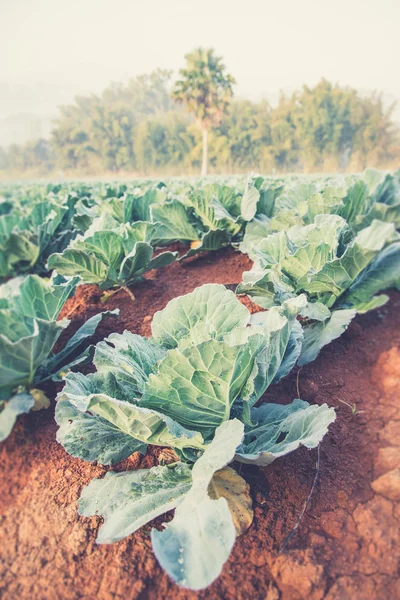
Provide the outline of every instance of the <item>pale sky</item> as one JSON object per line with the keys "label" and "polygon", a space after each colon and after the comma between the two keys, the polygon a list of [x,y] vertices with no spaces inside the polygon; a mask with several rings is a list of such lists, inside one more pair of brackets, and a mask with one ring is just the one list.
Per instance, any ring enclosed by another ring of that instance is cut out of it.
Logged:
{"label": "pale sky", "polygon": [[119,81],[161,67],[177,70],[183,65],[184,54],[199,45],[215,47],[237,80],[236,95],[256,99],[265,96],[275,100],[280,89],[291,91],[304,83],[313,85],[323,76],[332,81],[350,85],[362,91],[377,90],[384,92],[387,101],[400,100],[400,0],[174,0],[0,0],[0,82],[3,98],[0,102],[0,115],[13,111],[44,110],[53,111],[60,102],[70,101],[75,93],[98,92],[112,80]]}

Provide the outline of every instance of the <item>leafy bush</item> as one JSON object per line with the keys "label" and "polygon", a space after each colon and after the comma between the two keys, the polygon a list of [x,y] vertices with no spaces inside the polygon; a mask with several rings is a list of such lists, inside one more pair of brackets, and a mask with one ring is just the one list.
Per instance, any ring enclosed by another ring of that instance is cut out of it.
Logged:
{"label": "leafy bush", "polygon": [[281,180],[274,183],[262,178],[255,180],[255,185],[260,186],[260,200],[257,205],[256,217],[247,225],[244,239],[241,245],[241,252],[252,253],[252,249],[270,234],[288,229],[296,225],[300,226],[312,224],[316,216],[322,214],[336,214],[344,218],[348,225],[347,236],[348,240],[376,220],[392,223],[399,229],[400,225],[400,170],[391,175],[370,169],[366,171],[361,176],[354,176],[301,180],[287,181],[284,186]]}
{"label": "leafy bush", "polygon": [[28,207],[9,202],[2,202],[3,209],[0,213],[0,281],[12,276],[28,273],[44,273],[47,259],[52,252],[61,251],[66,247],[75,234],[72,219],[74,211],[75,198],[67,197],[58,202],[56,198],[52,197],[35,203]]}
{"label": "leafy bush", "polygon": [[388,295],[375,295],[382,290],[392,287],[400,288],[400,237],[393,224],[375,220],[348,242],[348,226],[345,220],[337,215],[317,215],[312,224],[304,226],[294,226],[287,230],[271,234],[254,245],[249,255],[255,260],[252,270],[243,274],[243,283],[239,285],[237,292],[249,294],[261,306],[265,308],[306,292],[309,303],[301,315],[317,322],[305,328],[305,339],[299,364],[305,364],[315,358],[322,347],[340,335],[357,312],[363,313],[387,303]]}
{"label": "leafy bush", "polygon": [[56,320],[68,297],[73,294],[79,278],[74,278],[68,281],[59,282],[59,276],[49,282],[35,275],[30,275],[25,278],[16,278],[0,286],[0,381],[0,441],[4,440],[10,433],[18,415],[33,409],[47,407],[49,402],[43,392],[36,387],[51,378],[57,379],[59,373],[89,358],[90,354],[85,346],[85,340],[94,333],[99,323],[104,316],[117,313],[103,312],[89,319],[71,338],[62,351],[54,355],[52,350],[62,331],[69,323],[68,319]]}
{"label": "leafy bush", "polygon": [[79,503],[79,513],[85,516],[102,515],[105,519],[98,536],[98,543],[111,543],[126,537],[157,516],[176,507],[175,517],[162,532],[152,531],[153,549],[161,565],[179,585],[195,590],[204,588],[217,577],[229,555],[237,535],[244,532],[252,521],[251,502],[245,481],[232,469],[225,466],[234,459],[248,463],[266,465],[302,445],[308,448],[317,446],[336,416],[327,405],[313,406],[298,399],[288,405],[269,404],[255,405],[268,387],[291,371],[301,351],[302,329],[296,317],[308,305],[304,295],[288,300],[280,306],[252,316],[233,294],[220,285],[211,284],[197,288],[194,292],[172,300],[165,309],[154,316],[150,340],[131,333],[113,334],[96,346],[94,357],[96,372],[87,375],[68,373],[63,391],[58,396],[56,419],[59,426],[57,438],[71,455],[87,460],[110,464],[120,461],[135,451],[145,453],[148,444],[170,447],[175,453],[175,463],[132,472],[110,472],[102,479],[93,480],[83,491]]}
{"label": "leafy bush", "polygon": [[201,251],[217,250],[235,241],[243,229],[246,222],[254,217],[259,196],[257,189],[250,179],[245,188],[244,192],[237,188],[215,183],[202,186],[186,194],[181,196],[181,202],[192,214],[197,223],[200,230],[199,242],[186,253],[185,258]]}
{"label": "leafy bush", "polygon": [[84,235],[80,235],[61,253],[56,253],[51,255],[48,262],[48,269],[56,269],[59,274],[66,276],[79,276],[83,282],[96,284],[104,290],[116,287],[125,287],[140,279],[143,274],[150,269],[162,267],[174,261],[177,256],[177,252],[163,252],[154,257],[151,243],[155,236],[157,227],[153,224],[141,221],[136,222],[131,225],[127,223],[119,225],[111,216],[105,215],[95,219]]}

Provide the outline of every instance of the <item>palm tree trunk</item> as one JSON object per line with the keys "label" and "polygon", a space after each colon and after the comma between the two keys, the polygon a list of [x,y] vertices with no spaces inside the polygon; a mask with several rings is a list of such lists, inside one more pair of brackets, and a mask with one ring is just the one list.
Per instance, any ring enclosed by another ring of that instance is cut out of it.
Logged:
{"label": "palm tree trunk", "polygon": [[207,174],[208,158],[208,131],[206,127],[202,128],[203,138],[202,159],[201,176],[206,176]]}

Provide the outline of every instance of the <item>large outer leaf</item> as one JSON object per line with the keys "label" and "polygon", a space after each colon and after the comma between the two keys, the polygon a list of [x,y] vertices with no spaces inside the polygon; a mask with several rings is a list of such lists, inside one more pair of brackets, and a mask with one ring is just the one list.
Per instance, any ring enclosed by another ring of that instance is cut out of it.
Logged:
{"label": "large outer leaf", "polygon": [[400,199],[400,174],[398,169],[394,174],[387,173],[382,179],[382,173],[379,173],[380,177],[380,181],[377,177],[366,177],[365,179],[373,189],[373,185],[371,179],[375,179],[375,186],[373,190],[373,197],[374,201],[388,205],[394,205],[398,203]]}
{"label": "large outer leaf", "polygon": [[118,276],[118,281],[122,284],[126,285],[138,278],[148,269],[148,265],[152,257],[153,251],[152,246],[146,242],[137,242],[132,250],[124,259],[121,264]]}
{"label": "large outer leaf", "polygon": [[217,250],[226,246],[230,243],[231,237],[227,231],[222,229],[218,229],[216,230],[210,230],[202,235],[201,240],[190,248],[179,260],[181,261],[202,252],[212,251]]}
{"label": "large outer leaf", "polygon": [[299,183],[295,183],[292,187],[288,187],[280,194],[278,196],[275,203],[275,214],[284,209],[294,209],[304,205],[312,197],[317,193],[317,189],[314,183],[310,182],[303,182]]}
{"label": "large outer leaf", "polygon": [[100,515],[104,517],[104,523],[100,529],[97,538],[97,543],[110,543],[115,542],[133,533],[143,525],[160,515],[175,508],[182,500],[191,487],[192,479],[190,469],[182,463],[168,466],[161,466],[129,472],[108,472],[103,479],[95,479],[83,490],[79,500],[79,514],[86,516]]}
{"label": "large outer leaf", "polygon": [[158,189],[154,188],[146,191],[140,196],[131,196],[132,216],[135,220],[144,221],[150,221],[150,207],[155,204],[161,204],[165,199],[165,193]]}
{"label": "large outer leaf", "polygon": [[97,394],[90,399],[89,410],[104,418],[124,432],[138,440],[152,445],[169,446],[175,448],[203,448],[203,438],[199,432],[187,429],[167,416],[155,411],[139,405],[134,405],[128,402],[114,399],[102,394]]}
{"label": "large outer leaf", "polygon": [[88,255],[92,255],[108,266],[114,269],[118,268],[123,255],[123,249],[121,236],[117,235],[115,230],[105,230],[101,231],[96,231],[92,236],[88,237],[85,235],[84,239],[81,241],[77,239],[73,242],[71,247],[77,250],[81,250]]}
{"label": "large outer leaf", "polygon": [[302,445],[308,448],[313,448],[318,445],[327,431],[329,426],[335,419],[335,411],[324,404],[320,406],[316,405],[311,406],[306,402],[296,399],[289,405],[283,405],[268,403],[252,409],[251,418],[255,425],[246,425],[244,441],[237,450],[236,459],[242,462],[266,466],[279,457],[289,453]]}
{"label": "large outer leaf", "polygon": [[300,357],[298,361],[299,367],[313,361],[318,355],[321,349],[335,339],[340,337],[356,314],[356,309],[344,309],[333,311],[330,318],[323,321],[311,324],[304,327],[304,336],[303,345]]}
{"label": "large outer leaf", "polygon": [[38,242],[37,237],[32,235],[29,231],[15,231],[10,234],[6,244],[6,250],[10,264],[14,265],[20,262],[26,263],[26,268],[21,270],[25,271],[36,263],[40,255],[40,248]]}
{"label": "large outer leaf", "polygon": [[383,221],[389,223],[394,223],[397,230],[400,229],[400,194],[397,204],[393,205],[389,205],[378,202],[374,204],[369,212],[362,222],[358,229],[365,227],[373,222],[373,220],[378,220]]}
{"label": "large outer leaf", "polygon": [[78,236],[74,242],[74,244],[79,243],[83,240],[90,239],[98,232],[106,231],[110,231],[119,227],[118,221],[114,219],[111,215],[104,211],[99,214],[101,215],[93,220],[89,228],[84,232],[83,236]]}
{"label": "large outer leaf", "polygon": [[67,207],[61,207],[49,202],[42,202],[35,205],[32,210],[30,217],[32,227],[36,230],[39,242],[40,252],[43,252],[50,242],[53,235],[60,224],[64,215],[67,211]]}
{"label": "large outer leaf", "polygon": [[271,234],[270,225],[270,219],[262,215],[249,222],[246,226],[244,238],[239,247],[241,252],[250,256],[250,258],[254,259],[253,251],[253,247],[258,245],[261,241]]}
{"label": "large outer leaf", "polygon": [[239,193],[231,186],[214,183],[215,184],[210,184],[203,187],[203,191],[209,196],[211,202],[215,207],[215,201],[224,208],[225,212],[229,214],[229,220],[236,221],[241,213],[241,206],[242,198],[240,193]]}
{"label": "large outer leaf", "polygon": [[400,242],[396,242],[388,246],[380,252],[376,258],[368,265],[353,282],[344,296],[340,299],[341,305],[346,306],[346,305],[353,306],[359,310],[360,305],[370,301],[375,294],[382,290],[393,287],[400,288]]}
{"label": "large outer leaf", "polygon": [[315,194],[309,198],[305,205],[306,211],[303,217],[306,224],[307,223],[313,223],[315,217],[321,214],[336,213],[342,208],[342,198],[345,190],[339,190],[333,189],[328,192],[329,188],[325,188],[325,193],[319,193]]}
{"label": "large outer leaf", "polygon": [[338,210],[338,214],[347,220],[347,222],[351,224],[356,222],[358,218],[364,216],[370,208],[371,204],[371,199],[369,196],[368,186],[361,180],[353,184],[348,190],[345,198],[343,207]]}
{"label": "large outer leaf", "polygon": [[24,227],[24,223],[22,219],[17,215],[13,214],[0,214],[0,244],[3,245],[6,241],[13,230],[17,225]]}
{"label": "large outer leaf", "polygon": [[152,343],[145,338],[125,330],[122,334],[113,333],[107,338],[97,344],[94,357],[94,363],[98,372],[103,374],[108,373],[114,374],[117,378],[120,384],[122,383],[130,388],[135,395],[140,396],[144,393],[144,386],[149,376],[153,371],[157,362],[164,358],[166,354],[166,349]]}
{"label": "large outer leaf", "polygon": [[260,193],[260,198],[257,205],[257,217],[270,217],[273,215],[277,196],[280,194],[283,188],[282,184],[276,181],[274,182],[264,180],[262,177],[259,177],[254,180],[254,185],[259,189]]}
{"label": "large outer leaf", "polygon": [[301,327],[296,320],[297,316],[308,303],[304,294],[283,303],[281,307],[273,307],[267,312],[254,313],[251,318],[251,326],[250,331],[261,331],[265,341],[260,347],[255,358],[253,369],[242,392],[242,399],[246,401],[247,408],[254,405],[272,382],[277,381],[288,374],[295,364],[301,350],[302,338]]}
{"label": "large outer leaf", "polygon": [[199,217],[206,229],[214,230],[219,229],[219,223],[215,216],[214,210],[211,204],[210,199],[203,189],[194,191],[182,199],[183,203],[187,206],[193,208],[197,216]]}
{"label": "large outer leaf", "polygon": [[65,320],[57,322],[53,321],[45,321],[41,319],[33,319],[31,325],[31,332],[15,341],[11,341],[4,335],[0,333],[0,399],[7,399],[12,391],[19,385],[31,385],[36,371],[43,361],[47,358],[60,335],[62,330],[67,326],[69,322]]}
{"label": "large outer leaf", "polygon": [[269,235],[260,241],[257,246],[253,248],[252,257],[259,260],[262,266],[274,265],[278,265],[290,254],[290,242],[286,231],[281,231]]}
{"label": "large outer leaf", "polygon": [[153,269],[161,268],[170,264],[176,260],[179,254],[175,252],[166,251],[159,254],[151,259],[147,266],[146,271]]}
{"label": "large outer leaf", "polygon": [[11,432],[19,414],[27,413],[31,410],[35,402],[34,398],[29,393],[24,392],[13,395],[8,401],[0,402],[0,442],[6,439]]}
{"label": "large outer leaf", "polygon": [[66,276],[80,276],[85,283],[99,284],[103,282],[107,279],[108,268],[106,264],[96,257],[81,250],[76,250],[68,247],[63,253],[55,253],[50,256],[47,265],[48,270],[54,269],[59,273]]}
{"label": "large outer leaf", "polygon": [[18,292],[13,301],[14,310],[22,317],[27,317],[38,318],[49,321],[56,320],[67,299],[72,295],[79,281],[79,277],[75,277],[64,283],[59,285],[54,284],[51,280],[48,281],[35,275],[28,275],[22,282],[19,288]]}
{"label": "large outer leaf", "polygon": [[156,236],[158,225],[156,224],[145,221],[138,221],[132,224],[126,223],[120,230],[122,234],[122,242],[126,254],[129,254],[133,250],[134,246],[138,242],[146,242],[150,244],[153,242]]}
{"label": "large outer leaf", "polygon": [[292,325],[286,347],[279,367],[272,381],[273,384],[278,383],[281,379],[289,374],[294,367],[301,353],[304,338],[303,329],[300,323],[296,320]]}
{"label": "large outer leaf", "polygon": [[192,471],[192,487],[176,510],[174,518],[162,532],[152,530],[153,549],[161,565],[175,582],[184,587],[195,590],[203,589],[212,583],[218,576],[231,551],[236,537],[235,528],[226,498],[212,500],[208,495],[208,488],[213,475],[231,461],[243,435],[243,424],[236,420],[232,420],[223,424],[216,430],[215,437],[202,456],[195,464]]}
{"label": "large outer leaf", "polygon": [[7,282],[0,284],[0,309],[11,309],[13,306],[16,298],[20,292],[20,287],[25,278],[24,276],[20,276],[9,279]]}
{"label": "large outer leaf", "polygon": [[257,188],[253,187],[248,187],[245,192],[242,198],[241,203],[241,217],[246,221],[250,221],[255,216],[257,209],[257,204],[260,198],[260,193]]}
{"label": "large outer leaf", "polygon": [[86,412],[82,412],[65,399],[57,401],[55,419],[59,427],[57,434],[57,441],[62,444],[66,451],[72,456],[88,461],[97,461],[102,464],[110,465],[125,459],[134,452],[138,451],[145,453],[147,448],[145,444],[126,434],[106,420],[96,415],[92,415]]}
{"label": "large outer leaf", "polygon": [[158,373],[150,375],[149,380],[145,387],[145,393],[141,402],[141,406],[159,411],[169,416],[186,427],[203,432],[206,436],[224,421],[229,419],[231,406],[240,393],[253,368],[254,350],[251,343],[232,347],[225,343],[211,340],[181,350],[171,350],[160,364]]}
{"label": "large outer leaf", "polygon": [[190,222],[187,209],[177,199],[162,205],[153,205],[151,208],[151,216],[153,221],[160,224],[157,230],[157,238],[163,242],[169,242],[179,240],[193,241],[199,239],[199,234]]}
{"label": "large outer leaf", "polygon": [[66,385],[58,397],[58,401],[67,400],[82,412],[89,411],[101,417],[123,433],[143,443],[181,448],[192,448],[203,449],[204,445],[201,434],[196,431],[186,429],[168,417],[134,403],[139,399],[134,397],[134,390],[127,385],[112,373],[96,373],[85,376],[78,373],[70,373],[66,378]]}
{"label": "large outer leaf", "polygon": [[135,397],[135,390],[128,385],[118,376],[118,372],[114,374],[112,371],[105,371],[104,373],[100,372],[90,373],[87,376],[79,372],[69,372],[65,378],[65,386],[56,398],[59,400],[66,399],[82,412],[88,411],[92,397],[98,394],[102,394],[111,398],[123,400],[136,404],[140,398]]}
{"label": "large outer leaf", "polygon": [[112,311],[104,311],[93,316],[84,322],[84,323],[74,334],[60,352],[50,357],[43,365],[41,370],[42,372],[41,376],[47,376],[51,373],[55,373],[63,369],[69,368],[72,359],[74,365],[82,362],[79,356],[72,357],[84,349],[85,341],[95,333],[98,326],[103,319],[109,317],[117,317],[119,314],[119,308]]}
{"label": "large outer leaf", "polygon": [[249,321],[250,316],[248,311],[238,300],[232,292],[227,290],[223,285],[215,284],[207,284],[198,288],[191,293],[181,296],[170,301],[165,309],[156,313],[153,318],[152,325],[153,341],[168,348],[174,348],[187,337],[189,342],[195,342],[199,340],[199,336],[206,336],[210,338],[222,339],[224,335],[237,327],[245,327]]}

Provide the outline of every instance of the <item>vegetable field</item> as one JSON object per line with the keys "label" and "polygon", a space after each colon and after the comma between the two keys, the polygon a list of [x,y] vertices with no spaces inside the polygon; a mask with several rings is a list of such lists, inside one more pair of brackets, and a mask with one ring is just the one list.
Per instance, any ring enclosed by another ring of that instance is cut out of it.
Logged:
{"label": "vegetable field", "polygon": [[111,183],[4,186],[0,191],[0,352],[1,568],[0,589],[3,598],[169,598],[243,598],[331,600],[398,597],[400,495],[399,370],[400,246],[400,174],[369,170],[353,176],[271,178],[259,176]]}

